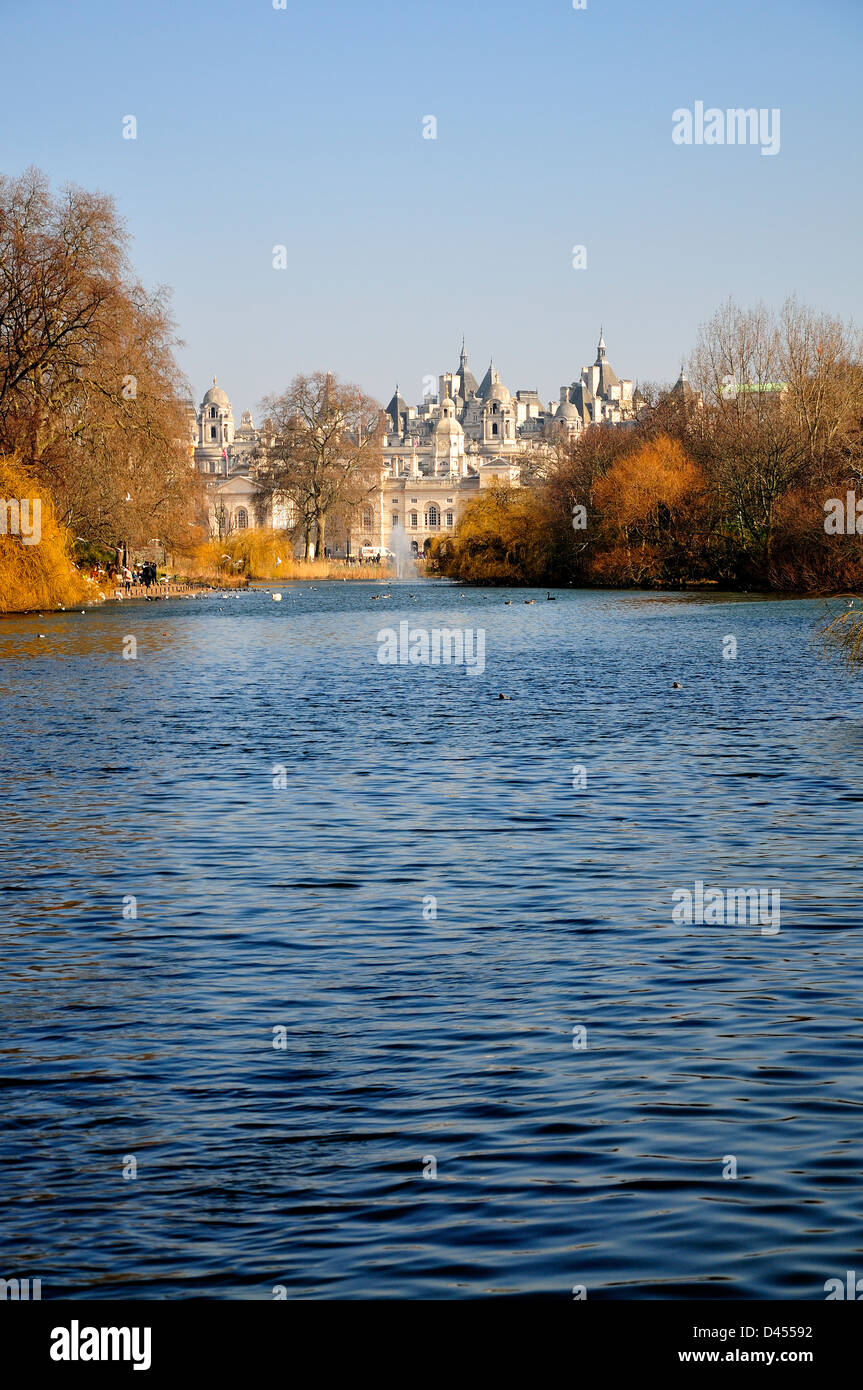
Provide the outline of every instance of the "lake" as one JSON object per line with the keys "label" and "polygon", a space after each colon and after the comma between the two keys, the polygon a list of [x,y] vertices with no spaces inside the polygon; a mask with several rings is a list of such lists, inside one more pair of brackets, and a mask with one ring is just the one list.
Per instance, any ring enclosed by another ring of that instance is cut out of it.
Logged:
{"label": "lake", "polygon": [[[824,1281],[862,1267],[860,1149],[863,1130],[860,863],[863,680],[820,657],[814,638],[825,604],[742,595],[600,592],[471,589],[419,580],[282,585],[280,603],[263,591],[0,620],[0,689],[5,777],[0,1043],[3,1108],[0,1276],[42,1278],[44,1297],[174,1297],[460,1297],[490,1294],[606,1298],[824,1299]],[[405,620],[414,628],[484,631],[484,668],[379,663],[379,631]],[[697,886],[781,894],[781,926],[678,919],[673,906]]]}

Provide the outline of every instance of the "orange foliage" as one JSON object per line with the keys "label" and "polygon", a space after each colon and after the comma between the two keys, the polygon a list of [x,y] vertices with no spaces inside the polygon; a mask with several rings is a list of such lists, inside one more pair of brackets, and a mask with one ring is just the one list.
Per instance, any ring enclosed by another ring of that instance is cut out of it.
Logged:
{"label": "orange foliage", "polygon": [[595,483],[595,503],[606,521],[621,530],[655,520],[660,507],[673,511],[704,486],[700,469],[687,455],[679,441],[662,434],[649,440],[636,450],[617,459],[606,474]]}

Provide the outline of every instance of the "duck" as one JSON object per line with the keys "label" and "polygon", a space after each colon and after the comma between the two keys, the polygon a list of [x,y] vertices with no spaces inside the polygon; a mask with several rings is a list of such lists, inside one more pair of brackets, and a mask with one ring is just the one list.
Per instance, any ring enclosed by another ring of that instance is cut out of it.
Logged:
{"label": "duck", "polygon": [[512,696],[505,694],[501,693],[497,696],[499,700],[511,700]]}
{"label": "duck", "polygon": [[524,600],[525,605],[530,605],[534,604],[535,600],[532,599],[528,600]]}
{"label": "duck", "polygon": [[513,602],[512,600],[506,600],[504,601],[506,606],[511,606]]}
{"label": "duck", "polygon": [[680,689],[682,688],[682,684],[674,680],[672,689]]}
{"label": "duck", "polygon": [[549,591],[548,593],[547,591],[547,601],[556,601],[556,596],[552,596]]}

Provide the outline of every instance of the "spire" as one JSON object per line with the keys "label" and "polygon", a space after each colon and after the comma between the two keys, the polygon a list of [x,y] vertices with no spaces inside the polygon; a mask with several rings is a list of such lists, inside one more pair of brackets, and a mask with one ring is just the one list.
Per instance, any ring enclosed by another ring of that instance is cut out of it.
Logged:
{"label": "spire", "polygon": [[463,336],[458,371],[459,384],[458,393],[465,403],[472,397],[478,393],[480,389],[475,378],[469,368],[464,335]]}
{"label": "spire", "polygon": [[601,324],[600,337],[598,347],[598,353],[597,362],[601,362],[606,353],[606,346],[604,340],[603,328]]}

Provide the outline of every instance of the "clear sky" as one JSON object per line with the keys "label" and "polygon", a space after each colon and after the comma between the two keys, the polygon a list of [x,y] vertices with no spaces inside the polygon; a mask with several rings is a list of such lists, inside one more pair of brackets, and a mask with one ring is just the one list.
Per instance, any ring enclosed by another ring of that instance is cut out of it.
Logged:
{"label": "clear sky", "polygon": [[[420,400],[423,376],[456,369],[462,332],[478,380],[491,357],[509,388],[536,387],[547,400],[594,358],[600,321],[617,374],[643,380],[673,380],[700,324],[726,296],[779,304],[788,293],[863,323],[861,132],[863,108],[863,0],[589,0],[581,11],[568,0],[351,0],[288,0],[281,11],[269,0],[0,0],[3,63],[0,87],[0,169],[12,175],[35,163],[57,183],[69,180],[113,194],[133,234],[133,262],[146,283],[172,286],[185,368],[197,402],[215,373],[239,411],[287,384],[296,371],[327,367],[387,401],[397,380],[408,401]],[[774,158],[749,147],[673,144],[672,112],[701,100],[709,107],[781,108],[781,149]],[[575,244],[587,247],[587,270],[571,268]],[[273,246],[287,247],[287,270],[273,270]],[[137,140],[121,138],[126,115],[137,117]],[[423,116],[437,118],[437,140],[423,139]]]}

